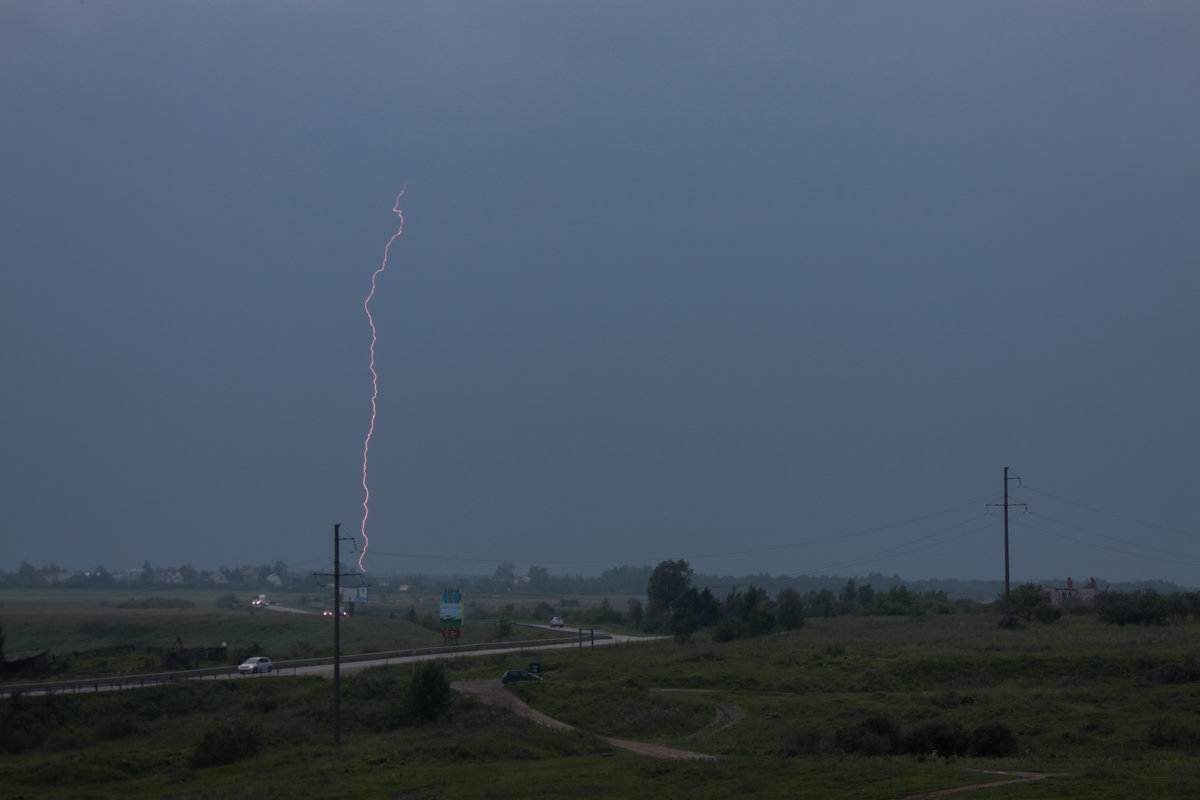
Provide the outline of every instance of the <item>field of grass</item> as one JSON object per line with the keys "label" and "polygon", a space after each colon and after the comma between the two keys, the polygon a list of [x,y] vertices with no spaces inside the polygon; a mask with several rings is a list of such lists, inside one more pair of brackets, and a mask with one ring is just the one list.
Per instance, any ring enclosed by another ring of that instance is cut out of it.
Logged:
{"label": "field of grass", "polygon": [[[0,704],[0,728],[8,752],[0,755],[0,797],[218,798],[235,796],[373,798],[663,797],[715,798],[756,796],[893,798],[998,779],[966,768],[1071,773],[1064,777],[971,792],[965,798],[1180,798],[1200,795],[1200,694],[1196,683],[1170,682],[1194,671],[1163,669],[1200,660],[1200,624],[1117,628],[1080,616],[1009,632],[982,615],[916,619],[859,617],[811,620],[801,631],[717,645],[701,637],[690,643],[657,642],[444,661],[448,678],[497,678],[502,670],[539,661],[547,680],[510,687],[538,709],[581,728],[576,734],[551,731],[457,695],[448,718],[417,725],[397,709],[412,673],[408,666],[373,669],[344,680],[342,744],[332,745],[330,684],[320,679],[286,677],[227,681],[65,697],[19,697]],[[887,719],[901,734],[935,723],[968,730],[1000,722],[1016,735],[1016,751],[1008,757],[949,756],[933,752],[868,756],[846,749],[847,736],[869,719]],[[262,746],[256,754],[224,766],[197,766],[193,759],[207,732],[250,732]],[[722,757],[716,762],[659,761],[611,748],[598,735],[648,741]],[[0,613],[8,632],[8,605]]]}
{"label": "field of grass", "polygon": [[[185,648],[227,645],[229,657],[225,662],[201,662],[202,667],[221,666],[237,662],[236,654],[251,650],[278,660],[332,656],[332,617],[324,617],[294,593],[272,594],[278,603],[315,613],[294,614],[250,607],[251,592],[234,593],[240,602],[235,607],[222,607],[218,601],[232,593],[223,589],[144,589],[136,586],[130,589],[34,591],[0,590],[0,624],[3,628],[6,653],[45,649],[57,658],[50,674],[29,679],[48,680],[155,672],[162,668],[162,652],[182,643]],[[409,621],[409,604],[368,604],[354,617],[343,617],[340,631],[341,649],[344,655],[442,646],[442,635],[419,624],[426,613],[437,613],[436,601],[427,600],[419,607],[418,623]],[[466,620],[463,643],[495,641],[495,626],[488,622]],[[87,652],[116,645],[134,645],[136,652],[74,657]],[[515,630],[516,638],[536,639],[547,634],[520,627]],[[147,604],[167,607],[126,607]]]}

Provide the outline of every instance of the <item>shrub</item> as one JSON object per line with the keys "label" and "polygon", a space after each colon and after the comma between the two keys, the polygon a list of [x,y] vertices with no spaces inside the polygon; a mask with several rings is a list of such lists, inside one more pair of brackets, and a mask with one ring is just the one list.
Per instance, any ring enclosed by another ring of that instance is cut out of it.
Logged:
{"label": "shrub", "polygon": [[1098,616],[1101,621],[1122,626],[1129,624],[1158,625],[1166,624],[1167,606],[1163,597],[1152,590],[1145,590],[1134,593],[1105,592],[1098,595],[1095,600]]}
{"label": "shrub", "polygon": [[869,756],[882,755],[897,752],[900,741],[900,730],[898,724],[889,717],[882,715],[871,715],[855,725],[848,728],[840,729],[835,733],[835,742],[838,749],[848,753],[856,753]]}
{"label": "shrub", "polygon": [[1016,734],[1007,723],[997,721],[983,724],[976,728],[973,734],[971,752],[978,757],[996,758],[1015,756],[1018,751],[1018,743]]}
{"label": "shrub", "polygon": [[1047,623],[1056,621],[1062,617],[1062,607],[1046,604],[1035,606],[1032,613],[1034,619],[1040,622]]}
{"label": "shrub", "polygon": [[233,655],[233,664],[239,664],[252,657],[257,656],[262,654],[263,648],[261,644],[255,641],[248,646],[240,648],[234,650]]}
{"label": "shrub", "polygon": [[418,721],[429,722],[437,720],[448,712],[452,698],[450,685],[443,666],[437,662],[429,662],[419,667],[410,684],[409,705],[413,715]]}
{"label": "shrub", "polygon": [[1200,735],[1194,728],[1174,723],[1169,723],[1159,720],[1152,725],[1149,731],[1149,742],[1153,747],[1192,750],[1200,743]]}
{"label": "shrub", "polygon": [[193,769],[228,764],[256,755],[261,749],[261,731],[257,728],[240,725],[234,726],[223,725],[206,731],[199,744],[190,759],[189,764]]}
{"label": "shrub", "polygon": [[1148,676],[1152,682],[1164,684],[1179,684],[1191,682],[1200,679],[1200,671],[1193,665],[1173,663],[1163,665],[1151,671]]}
{"label": "shrub", "polygon": [[971,751],[972,737],[970,731],[960,724],[946,721],[936,720],[919,724],[905,733],[900,742],[900,748],[902,752],[914,754],[934,754],[947,757],[967,754]]}
{"label": "shrub", "polygon": [[721,643],[732,641],[739,638],[743,635],[742,627],[739,620],[728,618],[722,620],[713,630],[711,635],[714,642]]}
{"label": "shrub", "polygon": [[784,755],[791,756],[803,754],[815,754],[819,752],[822,737],[819,729],[811,727],[791,730],[784,735],[781,745],[781,751]]}

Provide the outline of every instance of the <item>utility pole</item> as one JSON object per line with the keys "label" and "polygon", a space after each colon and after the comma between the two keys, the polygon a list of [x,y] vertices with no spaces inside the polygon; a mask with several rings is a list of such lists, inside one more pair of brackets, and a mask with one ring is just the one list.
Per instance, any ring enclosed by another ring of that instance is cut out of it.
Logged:
{"label": "utility pole", "polygon": [[[1003,505],[1004,531],[1004,560],[1005,582],[1005,619],[1011,618],[1010,564],[1009,557],[1009,515],[1008,510],[1010,506],[1020,506],[1027,509],[1027,505],[1023,503],[1008,503],[1008,489],[1009,481],[1013,480],[1017,481],[1020,487],[1020,476],[1010,478],[1008,474],[1009,469],[1006,465],[1004,469],[1003,492],[1004,503],[998,505]],[[988,508],[999,504],[986,504]]]}
{"label": "utility pole", "polygon": [[340,577],[358,576],[362,580],[361,573],[341,572],[340,551],[340,541],[345,540],[354,541],[354,537],[339,537],[340,524],[334,524],[333,544],[334,568],[332,573],[314,573],[315,576],[334,577],[334,627],[333,698],[333,727],[334,745],[340,744],[340,620],[341,616],[340,589]]}

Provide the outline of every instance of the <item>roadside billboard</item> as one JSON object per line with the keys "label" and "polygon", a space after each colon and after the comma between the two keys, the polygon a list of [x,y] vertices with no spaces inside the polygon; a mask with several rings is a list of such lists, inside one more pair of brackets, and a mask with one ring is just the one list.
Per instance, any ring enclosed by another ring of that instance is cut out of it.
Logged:
{"label": "roadside billboard", "polygon": [[461,593],[457,590],[447,590],[443,592],[439,615],[444,639],[459,639],[461,636],[463,620],[463,611]]}

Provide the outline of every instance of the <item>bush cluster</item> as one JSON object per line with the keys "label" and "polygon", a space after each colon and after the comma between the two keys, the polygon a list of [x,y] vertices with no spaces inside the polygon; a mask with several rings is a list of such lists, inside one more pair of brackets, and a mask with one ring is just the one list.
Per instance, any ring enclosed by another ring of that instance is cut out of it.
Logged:
{"label": "bush cluster", "polygon": [[447,716],[452,703],[452,692],[444,667],[439,661],[421,663],[410,680],[397,679],[397,671],[393,669],[368,669],[358,674],[344,686],[342,694],[344,717],[348,726],[375,732],[395,730],[412,725],[434,722]]}
{"label": "bush cluster", "polygon": [[262,733],[259,728],[245,725],[220,725],[206,731],[188,763],[194,769],[229,764],[258,754],[262,746]]}
{"label": "bush cluster", "polygon": [[971,755],[990,758],[1016,756],[1018,749],[1017,735],[1007,723],[996,721],[978,726],[973,732],[961,724],[945,720],[934,720],[923,722],[903,731],[896,721],[885,715],[873,714],[848,727],[836,730],[834,742],[837,749],[847,753],[870,756],[894,754],[931,755],[946,757]]}
{"label": "bush cluster", "polygon": [[1146,590],[1132,593],[1114,592],[1104,592],[1095,597],[1098,618],[1102,621],[1123,626],[1127,624],[1158,625],[1165,624],[1168,614],[1168,604],[1166,598],[1153,590]]}

